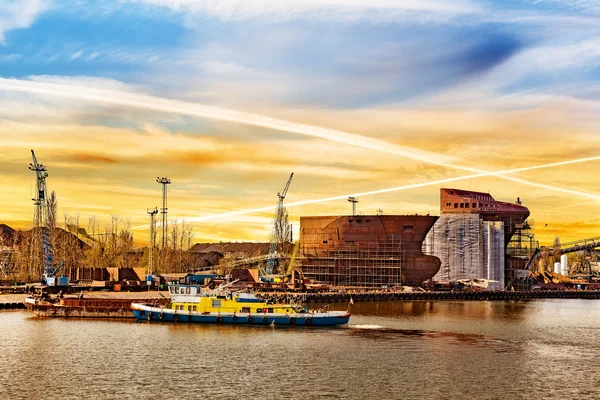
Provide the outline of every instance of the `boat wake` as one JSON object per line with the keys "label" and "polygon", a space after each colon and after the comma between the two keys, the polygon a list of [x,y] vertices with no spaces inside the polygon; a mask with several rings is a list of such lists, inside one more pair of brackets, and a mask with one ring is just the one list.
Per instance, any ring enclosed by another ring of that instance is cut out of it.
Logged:
{"label": "boat wake", "polygon": [[370,329],[374,330],[381,329],[386,329],[382,326],[378,325],[370,325],[366,324],[364,325],[348,325],[347,327],[351,329]]}
{"label": "boat wake", "polygon": [[348,325],[349,334],[367,338],[382,340],[390,340],[409,337],[414,338],[423,338],[445,340],[451,343],[460,344],[466,344],[480,346],[484,346],[504,344],[506,341],[480,334],[474,334],[454,332],[430,331],[414,329],[407,329],[389,328],[377,325]]}

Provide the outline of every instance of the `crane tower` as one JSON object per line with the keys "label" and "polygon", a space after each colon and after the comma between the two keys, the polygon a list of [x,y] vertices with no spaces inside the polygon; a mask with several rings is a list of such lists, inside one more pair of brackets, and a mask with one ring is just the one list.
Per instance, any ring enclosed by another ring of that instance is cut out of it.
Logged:
{"label": "crane tower", "polygon": [[294,173],[292,172],[282,192],[277,193],[278,201],[275,217],[274,219],[270,242],[270,248],[267,262],[266,275],[272,275],[277,262],[277,257],[278,241],[282,232],[279,232],[283,224],[285,209],[283,203],[286,196],[293,177]]}
{"label": "crane tower", "polygon": [[55,270],[53,266],[53,251],[50,237],[51,233],[48,224],[48,209],[46,199],[46,179],[48,175],[46,167],[37,161],[34,150],[31,150],[33,162],[29,166],[29,170],[36,172],[36,191],[35,198],[32,199],[35,205],[34,218],[34,227],[33,234],[38,229],[39,238],[39,242],[38,246],[40,246],[43,260],[43,269],[42,282],[49,286],[56,286],[55,274]]}

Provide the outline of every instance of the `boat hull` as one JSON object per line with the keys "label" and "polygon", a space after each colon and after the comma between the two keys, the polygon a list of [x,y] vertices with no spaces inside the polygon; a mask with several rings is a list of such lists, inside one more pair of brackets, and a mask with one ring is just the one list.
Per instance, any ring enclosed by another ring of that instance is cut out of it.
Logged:
{"label": "boat hull", "polygon": [[335,311],[320,313],[303,313],[284,315],[286,314],[262,313],[243,314],[225,313],[208,313],[181,311],[176,312],[167,308],[159,308],[141,304],[134,303],[132,306],[134,317],[139,320],[167,322],[208,323],[213,323],[247,325],[263,325],[314,326],[334,326],[347,324],[350,317],[350,312],[339,312]]}

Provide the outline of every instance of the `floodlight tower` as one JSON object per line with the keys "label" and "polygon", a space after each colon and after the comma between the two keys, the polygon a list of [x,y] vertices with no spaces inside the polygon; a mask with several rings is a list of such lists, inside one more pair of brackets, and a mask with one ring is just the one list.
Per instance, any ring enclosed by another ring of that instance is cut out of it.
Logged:
{"label": "floodlight tower", "polygon": [[155,241],[156,236],[155,232],[156,224],[155,217],[158,212],[157,206],[153,209],[147,209],[147,212],[150,216],[150,236],[149,247],[148,270],[148,275],[151,275],[154,271],[154,252],[156,244],[156,239]]}
{"label": "floodlight tower", "polygon": [[356,214],[356,203],[357,203],[360,201],[354,197],[348,197],[348,201],[352,203],[352,215],[355,216]]}
{"label": "floodlight tower", "polygon": [[162,184],[162,207],[160,211],[162,215],[162,237],[161,248],[164,249],[166,244],[166,236],[167,214],[167,186],[165,185],[171,184],[171,180],[166,177],[157,177],[156,182]]}

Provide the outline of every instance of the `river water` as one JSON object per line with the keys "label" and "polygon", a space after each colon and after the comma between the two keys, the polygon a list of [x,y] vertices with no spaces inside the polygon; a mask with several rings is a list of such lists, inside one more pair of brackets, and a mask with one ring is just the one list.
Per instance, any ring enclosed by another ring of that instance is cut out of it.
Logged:
{"label": "river water", "polygon": [[310,399],[314,398],[369,399],[505,399],[600,398],[600,301],[570,300],[538,300],[515,302],[437,302],[433,301],[358,303],[352,306],[353,315],[348,326],[336,328],[267,327],[172,324],[111,320],[39,319],[24,311],[0,312],[0,399],[148,399],[153,398],[198,399]]}

